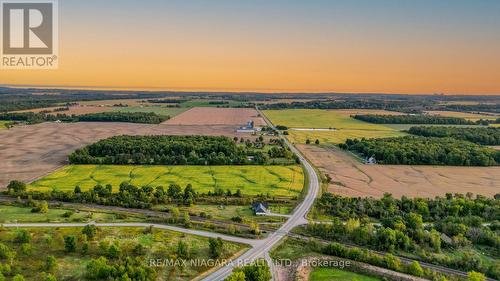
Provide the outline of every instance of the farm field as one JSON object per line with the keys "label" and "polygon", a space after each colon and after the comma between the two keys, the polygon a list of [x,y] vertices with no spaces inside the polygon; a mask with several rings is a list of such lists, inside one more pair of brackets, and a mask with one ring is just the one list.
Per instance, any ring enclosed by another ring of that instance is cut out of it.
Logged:
{"label": "farm field", "polygon": [[182,113],[171,119],[164,122],[163,124],[174,125],[245,125],[248,121],[253,120],[256,126],[260,126],[265,125],[264,120],[260,117],[255,109],[245,108],[226,108],[204,107],[195,107]]}
{"label": "farm field", "polygon": [[50,114],[55,115],[59,114],[74,115],[80,115],[94,113],[106,112],[111,111],[113,107],[106,107],[87,105],[86,106],[80,105],[75,105],[67,107],[70,109],[63,111],[53,111],[58,108],[64,107],[66,106],[62,105],[60,106],[44,108],[32,109],[27,110],[15,111],[16,112],[31,112],[38,113],[42,111],[50,111],[49,115]]}
{"label": "farm field", "polygon": [[[184,102],[180,103],[180,106],[185,108],[200,107],[235,107],[242,106],[246,104],[247,103],[233,100],[213,100],[197,99],[193,99],[195,100],[191,100]],[[214,103],[215,102],[225,102],[224,104]]]}
{"label": "farm field", "polygon": [[334,109],[336,110],[331,110],[338,114],[349,117],[355,115],[405,115],[407,114],[401,112],[384,110],[372,109]]}
{"label": "farm field", "polygon": [[305,143],[308,138],[313,142],[317,139],[322,143],[331,143],[335,144],[344,143],[347,139],[360,138],[383,138],[404,136],[408,134],[395,130],[353,130],[343,129],[332,131],[301,131],[291,129],[293,130],[289,130],[289,134],[287,137],[291,142],[296,143]]}
{"label": "farm field", "polygon": [[374,130],[381,131],[385,130],[390,131],[393,129],[380,125],[361,121],[349,117],[349,115],[342,114],[334,110],[306,109],[291,109],[287,110],[266,110],[262,112],[272,121],[274,125],[283,125],[292,128],[332,128],[339,129],[362,130]]}
{"label": "farm field", "polygon": [[382,280],[382,279],[361,274],[347,271],[334,268],[316,268],[310,273],[309,280],[312,281],[333,281],[337,280],[342,281],[378,281]]}
{"label": "farm field", "polygon": [[[293,109],[289,110],[267,110],[263,113],[272,121],[274,125],[284,125],[289,127],[287,139],[294,143],[305,143],[308,138],[313,142],[317,139],[322,143],[332,143],[336,144],[345,142],[347,138],[379,138],[403,136],[406,134],[396,129],[383,125],[369,123],[351,118],[350,115],[357,113],[355,112],[364,113],[375,112],[387,114],[399,114],[394,112],[379,110],[328,110]],[[328,131],[313,131],[303,130],[305,128],[333,128],[336,130]],[[295,128],[301,130],[293,130]]]}
{"label": "farm field", "polygon": [[472,113],[453,111],[426,111],[427,114],[432,115],[438,115],[448,117],[455,117],[464,118],[468,120],[475,121],[482,119],[485,119],[494,120],[500,117],[500,114],[490,113],[492,114],[482,114]]}
{"label": "farm field", "polygon": [[443,196],[447,193],[459,193],[464,194],[468,192],[479,194],[491,197],[500,192],[500,167],[459,167],[425,166],[377,165],[367,165],[358,161],[350,154],[337,148],[333,148],[303,145],[298,145],[299,150],[319,169],[322,174],[329,174],[333,180],[329,185],[328,190],[333,193],[345,196],[358,197],[366,197],[370,196],[378,198],[382,197],[384,193],[390,193],[398,198],[402,196],[413,197],[428,197]]}
{"label": "farm field", "polygon": [[160,115],[173,117],[189,109],[187,108],[183,108],[169,107],[157,105],[142,105],[140,106],[117,107],[112,107],[112,111],[119,112],[128,112],[132,113],[139,112],[154,113]]}
{"label": "farm field", "polygon": [[[95,210],[89,211],[78,211],[78,212],[67,209],[59,209],[49,208],[49,210],[46,214],[40,213],[32,213],[30,207],[25,207],[6,205],[0,205],[0,212],[2,215],[0,219],[0,223],[31,223],[54,222],[88,222],[92,221],[99,222],[138,222],[143,220],[140,218],[127,216],[122,219],[111,213],[97,212]],[[69,216],[64,214],[69,212],[73,214]]]}
{"label": "farm field", "polygon": [[86,145],[108,137],[120,135],[156,135],[160,134],[175,135],[212,135],[217,136],[224,135],[232,137],[249,137],[249,134],[237,134],[232,126],[190,126],[158,125],[123,123],[86,122],[72,123],[47,123],[18,127],[8,130],[0,130],[0,176],[0,188],[4,187],[12,180],[31,181],[47,174],[67,163],[67,156],[73,151]]}
{"label": "farm field", "polygon": [[116,104],[121,104],[129,106],[137,106],[146,103],[145,100],[141,99],[118,99],[116,100],[102,100],[86,101],[82,101],[78,102],[78,104],[88,106],[113,107],[112,106]]}
{"label": "farm field", "polygon": [[235,192],[240,188],[243,195],[270,194],[276,196],[298,196],[304,186],[304,178],[301,166],[167,166],[141,166],[95,165],[69,165],[29,185],[29,189],[47,191],[53,188],[60,190],[73,190],[76,185],[80,186],[84,191],[92,188],[97,184],[105,185],[110,183],[117,192],[119,184],[125,181],[137,186],[162,186],[166,187],[170,184],[178,184],[183,187],[191,183],[196,191],[202,193],[213,191],[216,187]]}
{"label": "farm field", "polygon": [[478,125],[457,125],[449,124],[445,125],[441,124],[385,124],[383,125],[392,128],[396,130],[405,131],[403,130],[408,130],[412,127],[420,126],[424,126],[443,127],[448,127],[467,128],[482,128],[480,127],[486,128],[486,126]]}
{"label": "farm field", "polygon": [[[76,244],[76,251],[72,253],[65,252],[63,237],[70,236],[81,237],[82,227],[67,227],[65,228],[25,228],[31,237],[31,244],[30,254],[15,258],[13,262],[26,280],[40,280],[40,274],[49,255],[55,257],[58,266],[54,269],[54,274],[57,280],[87,280],[86,274],[98,274],[87,270],[87,264],[92,260],[106,255],[102,245],[117,245],[120,250],[117,254],[126,257],[139,258],[142,262],[157,258],[166,259],[176,254],[179,241],[186,243],[190,256],[201,260],[210,258],[208,238],[165,230],[155,229],[150,232],[141,227],[99,227],[96,235],[93,239],[89,239],[88,253],[82,253],[80,239]],[[190,280],[210,269],[213,265],[207,265],[196,267],[188,262],[182,271],[174,270],[169,266],[152,267],[157,272],[159,280]],[[0,229],[0,242],[21,254],[21,245],[13,242],[20,229]],[[222,258],[228,258],[242,252],[246,246],[224,240]],[[108,257],[108,263],[115,263],[121,260]],[[140,245],[142,250],[138,253],[133,249]]]}

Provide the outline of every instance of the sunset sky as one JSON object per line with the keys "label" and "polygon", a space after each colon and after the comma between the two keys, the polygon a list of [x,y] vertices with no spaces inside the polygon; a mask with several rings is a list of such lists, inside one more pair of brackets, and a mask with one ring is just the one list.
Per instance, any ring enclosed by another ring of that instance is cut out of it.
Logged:
{"label": "sunset sky", "polygon": [[454,94],[500,94],[500,0],[385,0],[345,0],[153,0],[59,0],[60,26],[60,54],[58,70],[0,70],[0,84],[45,86],[135,88],[186,90],[325,92],[443,93]]}

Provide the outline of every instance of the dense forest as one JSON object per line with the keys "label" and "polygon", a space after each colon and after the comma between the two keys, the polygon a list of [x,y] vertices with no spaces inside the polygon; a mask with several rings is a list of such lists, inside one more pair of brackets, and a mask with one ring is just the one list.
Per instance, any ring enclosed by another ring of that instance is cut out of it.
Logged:
{"label": "dense forest", "polygon": [[500,151],[485,147],[466,141],[449,138],[443,138],[412,136],[407,137],[378,139],[348,139],[345,144],[340,144],[339,147],[345,149],[358,153],[365,157],[374,157],[378,163],[383,164],[424,165],[441,165],[464,166],[494,166],[500,164]]}
{"label": "dense forest", "polygon": [[272,164],[272,158],[284,158],[294,161],[294,156],[289,149],[280,142],[274,142],[267,153],[253,148],[264,144],[260,139],[254,144],[248,142],[237,145],[237,140],[222,136],[218,137],[212,136],[116,136],[98,142],[76,151],[69,156],[70,162],[74,164],[146,164],[169,165],[235,165],[258,164]]}
{"label": "dense forest", "polygon": [[500,128],[463,128],[451,127],[429,126],[419,126],[417,127],[411,127],[408,131],[410,134],[427,137],[450,137],[456,139],[468,141],[479,144],[484,145],[500,145]]}
{"label": "dense forest", "polygon": [[370,218],[378,220],[391,219],[399,216],[403,216],[407,213],[413,212],[421,215],[425,222],[437,222],[449,217],[455,217],[465,219],[472,216],[481,218],[482,223],[500,219],[500,193],[494,198],[489,198],[481,196],[473,197],[470,193],[465,195],[455,194],[448,194],[444,197],[437,197],[433,199],[425,198],[411,198],[403,197],[400,199],[394,198],[387,193],[382,199],[368,198],[353,198],[340,196],[329,193],[325,193],[318,199],[316,207],[321,213],[340,218],[346,220],[350,218]]}
{"label": "dense forest", "polygon": [[283,103],[265,104],[259,107],[262,109],[376,109],[396,111],[408,113],[418,113],[423,109],[425,105],[432,105],[434,102],[423,100],[403,100],[405,101],[397,100],[371,99],[360,99],[358,100],[355,99],[351,100],[344,100],[334,101],[330,100],[322,101],[313,101],[301,102]]}
{"label": "dense forest", "polygon": [[158,124],[169,119],[169,117],[158,115],[154,113],[138,112],[109,112],[93,113],[82,115],[68,115],[59,113],[54,115],[55,114],[25,112],[20,113],[0,113],[0,120],[11,121],[21,121],[30,124],[35,124],[45,122],[57,121],[58,120],[64,122],[122,122],[137,123]]}
{"label": "dense forest", "polygon": [[456,111],[477,112],[487,112],[500,113],[500,104],[496,103],[498,104],[487,104],[467,105],[462,105],[454,104],[446,105],[444,106],[446,110]]}
{"label": "dense forest", "polygon": [[[382,199],[366,198],[350,198],[324,193],[317,203],[315,211],[333,217],[331,224],[311,224],[304,229],[307,234],[329,240],[347,243],[352,243],[379,250],[400,253],[415,253],[424,261],[468,271],[472,270],[484,273],[493,278],[500,278],[500,269],[494,263],[486,262],[476,254],[472,252],[467,255],[446,256],[442,254],[443,250],[467,249],[471,246],[480,247],[482,253],[486,252],[490,255],[496,255],[495,249],[500,247],[499,223],[500,213],[500,194],[495,199],[478,196],[474,199],[471,194],[465,196],[448,194],[445,198],[438,197],[434,199],[417,198],[411,199],[404,197],[397,200],[387,193]],[[443,240],[442,234],[450,238]],[[373,225],[373,221],[379,222]]]}
{"label": "dense forest", "polygon": [[137,123],[158,124],[164,122],[170,118],[167,116],[158,115],[154,113],[140,112],[102,112],[100,113],[95,113],[76,116],[72,117],[77,119],[78,121],[83,122],[122,122]]}
{"label": "dense forest", "polygon": [[471,121],[467,120],[463,118],[449,117],[436,116],[426,115],[355,115],[354,118],[362,121],[379,124],[442,124],[465,125],[472,125],[477,124]]}
{"label": "dense forest", "polygon": [[165,104],[178,104],[183,103],[189,101],[188,99],[151,99],[146,101],[150,102],[148,103]]}
{"label": "dense forest", "polygon": [[176,93],[168,93],[166,92],[158,93],[124,91],[111,91],[89,90],[50,89],[32,89],[6,88],[0,87],[0,112],[4,112],[58,106],[56,105],[64,106],[69,103],[80,101],[107,100],[117,100],[117,104],[121,99],[140,99],[161,98],[174,95]]}

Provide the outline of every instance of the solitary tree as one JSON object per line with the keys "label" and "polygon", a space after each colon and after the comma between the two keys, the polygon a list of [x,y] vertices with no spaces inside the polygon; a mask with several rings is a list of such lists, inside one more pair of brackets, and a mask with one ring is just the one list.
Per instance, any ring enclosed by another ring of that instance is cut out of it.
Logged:
{"label": "solitary tree", "polygon": [[76,238],[73,236],[64,236],[65,251],[68,252],[75,252],[76,248]]}
{"label": "solitary tree", "polygon": [[83,228],[82,233],[86,235],[88,238],[93,239],[97,233],[97,227],[95,225],[89,224]]}
{"label": "solitary tree", "polygon": [[16,275],[12,278],[12,281],[25,281],[25,278],[22,276],[24,275],[18,274]]}
{"label": "solitary tree", "polygon": [[242,271],[236,271],[233,273],[227,278],[223,281],[246,281],[246,277],[244,272]]}
{"label": "solitary tree", "polygon": [[11,181],[7,187],[8,190],[14,192],[14,193],[18,193],[26,191],[26,184],[20,181],[14,180],[12,181]]}
{"label": "solitary tree", "polygon": [[423,270],[419,263],[417,261],[413,261],[408,267],[408,273],[412,275],[420,277],[423,276]]}
{"label": "solitary tree", "polygon": [[209,248],[210,256],[213,258],[217,258],[221,256],[223,252],[223,240],[220,238],[209,238]]}
{"label": "solitary tree", "polygon": [[48,256],[47,256],[45,264],[45,270],[50,273],[51,273],[55,271],[57,267],[57,263],[55,257],[51,255],[50,255]]}
{"label": "solitary tree", "polygon": [[188,244],[181,240],[178,242],[177,249],[177,256],[181,258],[185,259],[189,258],[189,249]]}
{"label": "solitary tree", "polygon": [[473,271],[472,271],[468,273],[466,281],[485,281],[486,279],[485,275],[481,273]]}
{"label": "solitary tree", "polygon": [[74,191],[75,194],[80,194],[81,193],[81,189],[80,186],[76,185],[78,186],[75,186]]}

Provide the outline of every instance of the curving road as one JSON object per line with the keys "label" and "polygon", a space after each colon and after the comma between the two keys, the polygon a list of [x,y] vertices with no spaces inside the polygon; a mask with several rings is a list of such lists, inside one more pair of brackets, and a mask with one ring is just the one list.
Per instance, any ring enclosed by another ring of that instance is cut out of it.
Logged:
{"label": "curving road", "polygon": [[[161,229],[165,229],[175,231],[207,237],[219,237],[224,240],[251,245],[249,246],[253,247],[227,265],[210,274],[202,280],[205,281],[219,281],[223,280],[230,275],[234,267],[244,265],[261,258],[265,259],[269,263],[274,276],[274,268],[272,264],[272,260],[269,255],[269,251],[283,238],[287,236],[293,228],[300,225],[307,224],[308,221],[306,217],[313,204],[315,199],[318,195],[320,186],[318,177],[312,166],[288,140],[284,139],[287,146],[298,156],[308,175],[307,193],[285,223],[277,230],[264,239],[259,240],[249,239],[226,235],[205,231],[201,231],[166,225],[146,223],[90,223],[97,226],[106,227],[146,227],[150,226]],[[3,224],[4,227],[83,227],[89,223],[14,223],[12,224]],[[269,126],[274,128],[271,122],[259,111],[258,111]]]}
{"label": "curving road", "polygon": [[[231,263],[219,269],[203,279],[203,281],[219,281],[223,280],[230,275],[234,267],[250,263],[256,259],[263,258],[270,262],[269,251],[283,238],[288,235],[291,230],[297,226],[307,224],[308,221],[306,217],[313,204],[315,199],[318,195],[320,186],[318,177],[312,166],[288,140],[284,139],[285,142],[290,149],[298,156],[308,175],[308,188],[307,193],[303,200],[296,208],[288,220],[275,232],[266,238],[255,243],[254,247],[246,252]],[[262,117],[270,127],[274,128],[271,122],[259,111],[258,111]],[[271,263],[271,268],[273,268]]]}
{"label": "curving road", "polygon": [[155,228],[168,230],[190,234],[199,236],[215,238],[220,238],[229,241],[238,243],[247,244],[254,247],[260,244],[261,240],[250,239],[227,235],[211,232],[199,230],[189,229],[173,226],[160,224],[144,223],[98,223],[92,222],[90,223],[12,223],[0,224],[0,226],[13,228],[14,227],[22,227],[26,228],[37,227],[83,227],[90,224],[100,227],[149,227],[151,226]]}

